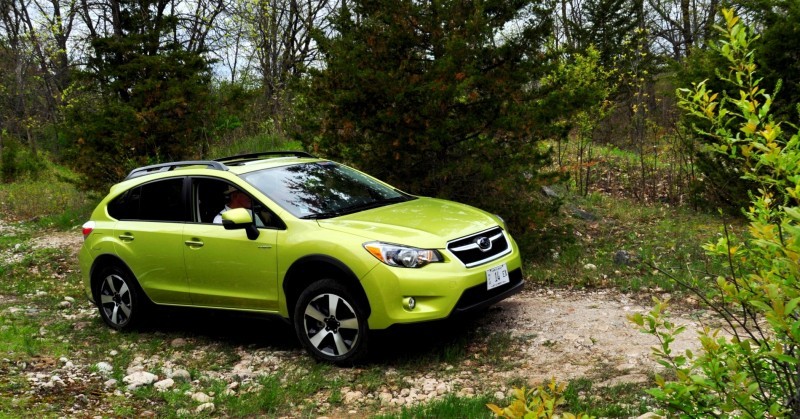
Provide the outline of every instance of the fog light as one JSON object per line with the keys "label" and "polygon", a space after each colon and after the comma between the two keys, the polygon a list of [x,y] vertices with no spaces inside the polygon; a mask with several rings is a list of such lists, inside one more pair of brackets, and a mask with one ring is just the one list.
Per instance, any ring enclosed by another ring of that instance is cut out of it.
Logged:
{"label": "fog light", "polygon": [[414,309],[416,305],[416,301],[415,301],[414,297],[408,297],[403,300],[403,305],[405,309],[410,311]]}

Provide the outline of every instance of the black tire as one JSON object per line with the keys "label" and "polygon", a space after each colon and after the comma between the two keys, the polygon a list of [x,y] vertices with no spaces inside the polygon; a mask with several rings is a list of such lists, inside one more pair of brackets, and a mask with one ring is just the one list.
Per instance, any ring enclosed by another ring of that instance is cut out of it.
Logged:
{"label": "black tire", "polygon": [[144,316],[147,299],[143,294],[134,276],[126,269],[111,265],[101,269],[93,283],[94,289],[95,302],[102,318],[107,325],[116,330],[129,330],[138,325]]}
{"label": "black tire", "polygon": [[346,287],[332,279],[323,279],[312,284],[302,292],[295,306],[293,321],[298,339],[310,354],[317,359],[341,365],[351,365],[366,353],[368,336],[367,316],[361,302]]}

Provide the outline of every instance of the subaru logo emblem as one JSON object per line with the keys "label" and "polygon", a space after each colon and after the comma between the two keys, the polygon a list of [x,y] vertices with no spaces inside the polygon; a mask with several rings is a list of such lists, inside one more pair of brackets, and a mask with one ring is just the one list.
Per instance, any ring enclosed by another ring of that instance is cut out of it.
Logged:
{"label": "subaru logo emblem", "polygon": [[480,250],[484,252],[485,252],[491,249],[492,245],[492,243],[490,239],[486,237],[481,237],[475,240],[475,242]]}

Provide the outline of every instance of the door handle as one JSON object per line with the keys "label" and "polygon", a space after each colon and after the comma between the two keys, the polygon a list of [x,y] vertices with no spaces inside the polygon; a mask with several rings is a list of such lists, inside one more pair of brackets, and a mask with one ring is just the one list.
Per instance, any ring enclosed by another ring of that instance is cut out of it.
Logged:
{"label": "door handle", "polygon": [[134,236],[130,233],[123,233],[118,236],[120,240],[124,241],[125,242],[129,242],[134,240]]}
{"label": "door handle", "polygon": [[204,244],[204,242],[198,239],[191,239],[193,240],[189,240],[185,241],[185,244],[190,247],[195,248],[199,248],[203,246]]}

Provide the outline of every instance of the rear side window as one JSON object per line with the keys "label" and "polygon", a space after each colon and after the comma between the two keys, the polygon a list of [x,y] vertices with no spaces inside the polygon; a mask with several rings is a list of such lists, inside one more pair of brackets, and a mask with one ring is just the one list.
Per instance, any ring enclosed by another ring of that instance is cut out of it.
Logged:
{"label": "rear side window", "polygon": [[184,202],[182,193],[184,178],[174,178],[147,183],[131,189],[115,199],[108,206],[109,215],[119,220],[165,221],[174,222],[187,222],[188,214]]}

